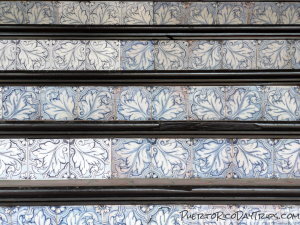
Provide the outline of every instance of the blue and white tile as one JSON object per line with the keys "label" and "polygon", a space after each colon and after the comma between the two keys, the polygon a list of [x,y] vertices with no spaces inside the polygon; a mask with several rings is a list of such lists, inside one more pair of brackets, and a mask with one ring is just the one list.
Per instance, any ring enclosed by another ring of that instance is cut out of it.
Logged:
{"label": "blue and white tile", "polygon": [[299,205],[290,205],[286,206],[286,205],[281,207],[281,211],[282,211],[287,214],[289,214],[289,217],[285,219],[282,219],[283,221],[282,225],[283,224],[299,225],[300,223],[300,219],[299,215],[300,207]]}
{"label": "blue and white tile", "polygon": [[50,207],[46,206],[18,206],[13,208],[12,213],[12,225],[21,225],[25,224],[36,225],[55,225],[56,223],[56,217],[55,212],[52,211]]}
{"label": "blue and white tile", "polygon": [[119,2],[117,1],[91,1],[90,4],[90,24],[101,25],[116,25],[121,24],[121,7]]}
{"label": "blue and white tile", "polygon": [[114,101],[113,97],[114,95],[113,88],[111,87],[79,87],[78,92],[79,92],[78,109],[78,119],[83,120],[112,120],[114,115]]}
{"label": "blue and white tile", "polygon": [[41,90],[41,115],[43,120],[73,120],[75,119],[77,114],[76,93],[76,89],[73,87],[43,87]]}
{"label": "blue and white tile", "polygon": [[193,147],[194,157],[193,167],[194,171],[193,173],[193,177],[200,178],[228,178],[232,172],[231,169],[233,156],[231,140],[227,139],[193,139],[194,143]]}
{"label": "blue and white tile", "polygon": [[154,42],[152,41],[122,41],[121,44],[121,66],[122,70],[154,70]]}
{"label": "blue and white tile", "polygon": [[153,169],[152,173],[155,178],[189,178],[191,174],[190,174],[192,169],[191,166],[191,142],[187,139],[156,139],[153,145],[152,150],[152,154],[151,154]]}
{"label": "blue and white tile", "polygon": [[16,52],[17,62],[17,69],[20,70],[46,70],[51,68],[51,53],[52,41],[46,40],[19,40],[21,41],[17,41],[17,48]]}
{"label": "blue and white tile", "polygon": [[26,7],[26,12],[28,16],[28,20],[29,24],[53,24],[55,21],[55,17],[54,6],[53,2],[49,1],[35,1],[29,2],[28,0]]}
{"label": "blue and white tile", "polygon": [[185,24],[186,22],[186,18],[188,14],[186,7],[186,5],[182,2],[154,2],[154,24],[159,25],[168,25]]}
{"label": "blue and white tile", "polygon": [[27,177],[27,149],[26,140],[24,139],[0,139],[0,180],[19,180],[26,179]]}
{"label": "blue and white tile", "polygon": [[117,95],[118,96],[117,103],[117,119],[120,120],[150,120],[151,118],[151,107],[150,109],[151,101],[151,95],[149,90],[145,87],[124,87],[120,89]]}
{"label": "blue and white tile", "polygon": [[2,101],[3,95],[2,91],[3,93],[3,87],[0,87],[0,121],[3,120],[3,102]]}
{"label": "blue and white tile", "polygon": [[281,10],[281,14],[280,21],[282,24],[300,24],[300,13],[299,15],[300,9],[300,3],[294,2],[282,2]]}
{"label": "blue and white tile", "polygon": [[183,87],[153,87],[152,90],[152,108],[151,106],[152,118],[154,120],[186,120],[187,118],[187,109],[185,96],[184,91],[185,91]]}
{"label": "blue and white tile", "polygon": [[226,118],[230,120],[261,120],[263,116],[263,111],[262,107],[264,100],[264,92],[263,87],[259,86],[231,86],[226,88]]}
{"label": "blue and white tile", "polygon": [[60,212],[56,214],[57,216],[57,224],[66,225],[92,224],[99,225],[104,223],[102,223],[101,212],[98,208],[97,206],[89,205],[84,205],[80,206],[66,206],[60,209]]}
{"label": "blue and white tile", "polygon": [[295,69],[300,69],[300,41],[298,40],[294,40],[292,43],[292,68]]}
{"label": "blue and white tile", "polygon": [[58,23],[61,24],[69,24],[67,25],[74,24],[89,24],[90,18],[90,11],[89,2],[79,1],[60,1],[60,2],[55,3],[59,5],[55,6],[58,8]]}
{"label": "blue and white tile", "polygon": [[251,8],[250,9],[250,24],[279,24],[280,14],[280,3],[276,2],[255,2]]}
{"label": "blue and white tile", "polygon": [[3,120],[35,120],[40,118],[40,112],[39,108],[40,104],[39,97],[40,89],[37,87],[31,87],[12,86],[8,87],[4,87],[3,90],[2,102],[3,106]]}
{"label": "blue and white tile", "polygon": [[233,168],[234,178],[271,178],[273,175],[273,145],[271,140],[267,139],[234,139],[233,142],[234,157],[233,162]]}
{"label": "blue and white tile", "polygon": [[86,66],[85,64],[86,62],[86,41],[82,40],[55,40],[57,41],[53,41],[53,53],[52,51],[53,57],[53,70],[84,70]]}
{"label": "blue and white tile", "polygon": [[152,141],[148,139],[112,139],[112,151],[113,163],[112,167],[113,171],[113,177],[122,178],[145,178],[151,176],[151,157]]}
{"label": "blue and white tile", "polygon": [[189,111],[191,119],[196,120],[221,120],[225,119],[225,87],[219,86],[221,87],[210,86],[212,87],[199,87],[195,86],[195,87],[191,86],[188,91],[189,97],[190,107]]}
{"label": "blue and white tile", "polygon": [[12,223],[12,212],[13,208],[11,207],[3,207],[3,205],[0,209],[0,224],[5,225],[11,225]]}
{"label": "blue and white tile", "polygon": [[281,178],[300,178],[300,139],[278,139],[274,148],[275,152],[274,172],[276,177]]}
{"label": "blue and white tile", "polygon": [[0,40],[0,70],[16,70],[16,41],[14,40]]}
{"label": "blue and white tile", "polygon": [[181,214],[180,212],[182,211],[183,207],[182,205],[152,205],[154,206],[150,206],[149,215],[149,220],[148,225],[159,225],[174,224],[183,225],[183,222],[181,218]]}
{"label": "blue and white tile", "polygon": [[26,12],[26,5],[24,1],[1,1],[0,4],[0,24],[27,24],[28,22],[28,16]]}
{"label": "blue and white tile", "polygon": [[188,46],[188,42],[186,41],[177,41],[169,40],[167,41],[158,41],[155,45],[155,69],[158,70],[183,70],[187,68]]}
{"label": "blue and white tile", "polygon": [[265,108],[265,119],[269,121],[296,121],[300,119],[299,109],[300,105],[300,91],[298,87],[294,86],[284,87],[286,86],[270,86],[266,88],[266,98],[267,100]]}
{"label": "blue and white tile", "polygon": [[188,24],[195,25],[211,25],[216,23],[217,9],[217,3],[215,2],[192,2],[189,7]]}
{"label": "blue and white tile", "polygon": [[247,10],[246,3],[238,2],[221,2],[217,3],[217,24],[246,24],[247,22]]}
{"label": "blue and white tile", "polygon": [[231,40],[227,41],[223,41],[223,69],[237,69],[241,70],[248,69],[256,69],[256,42],[252,40]]}
{"label": "blue and white tile", "polygon": [[87,59],[86,66],[87,70],[119,70],[120,68],[120,41],[113,40],[109,41],[103,40],[92,40],[88,42],[86,52],[87,50],[86,61]]}
{"label": "blue and white tile", "polygon": [[70,178],[81,179],[107,179],[111,177],[111,143],[110,139],[70,139]]}
{"label": "blue and white tile", "polygon": [[135,1],[131,2],[127,1],[125,1],[121,3],[122,13],[122,24],[131,25],[152,25],[153,23],[153,2],[147,1]]}
{"label": "blue and white tile", "polygon": [[290,69],[291,67],[291,58],[290,45],[289,41],[285,40],[262,40],[264,41],[259,41],[257,65],[259,70],[260,69]]}
{"label": "blue and white tile", "polygon": [[65,139],[28,139],[29,162],[28,167],[29,178],[32,180],[38,180],[61,179],[66,179],[70,177],[69,173],[70,171],[70,165],[69,161],[70,155],[69,144],[69,140]]}
{"label": "blue and white tile", "polygon": [[222,62],[221,51],[222,47],[219,41],[214,41],[212,40],[208,41],[204,40],[206,41],[198,40],[200,41],[193,41],[191,45],[190,46],[189,53],[190,51],[189,60],[189,69],[196,70],[203,70],[220,69],[221,67],[221,60]]}

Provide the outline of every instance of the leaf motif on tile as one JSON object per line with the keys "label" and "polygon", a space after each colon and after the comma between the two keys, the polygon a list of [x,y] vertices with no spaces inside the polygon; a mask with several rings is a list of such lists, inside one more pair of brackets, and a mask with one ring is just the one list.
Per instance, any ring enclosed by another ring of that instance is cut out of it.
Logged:
{"label": "leaf motif on tile", "polygon": [[36,143],[30,146],[32,157],[31,159],[34,164],[34,168],[35,172],[39,174],[44,178],[57,178],[64,175],[60,174],[68,167],[69,163],[69,145],[68,141],[55,139],[46,139],[44,140],[37,140]]}
{"label": "leaf motif on tile", "polygon": [[296,40],[298,41],[295,40],[293,44],[293,51],[294,49],[292,57],[293,66],[293,69],[299,69],[300,67],[300,41]]}
{"label": "leaf motif on tile", "polygon": [[118,2],[107,2],[109,1],[102,2],[98,1],[94,1],[90,3],[91,5],[91,9],[90,16],[91,24],[95,24],[100,25],[109,24],[113,25],[120,24],[120,10],[121,12],[120,6]]}
{"label": "leaf motif on tile", "polygon": [[107,167],[110,166],[109,147],[109,140],[85,139],[75,139],[73,144],[72,144],[70,149],[71,151],[71,159],[74,164],[75,169],[78,169],[81,176],[89,175],[89,178],[94,178],[92,177],[97,176],[98,180],[100,178],[108,178],[107,172],[109,172]]}
{"label": "leaf motif on tile", "polygon": [[153,118],[156,120],[171,120],[178,119],[176,120],[184,119],[185,113],[185,103],[184,105],[185,100],[183,94],[178,91],[179,92],[176,91],[171,88],[161,88],[155,96],[154,96],[152,109],[153,113]]}
{"label": "leaf motif on tile", "polygon": [[222,95],[219,92],[219,90],[212,88],[211,89],[207,88],[198,88],[200,89],[195,88],[194,92],[192,94],[191,105],[192,103],[192,113],[195,114],[198,119],[203,120],[220,120],[224,118],[224,104]]}
{"label": "leaf motif on tile", "polygon": [[0,24],[26,24],[27,22],[25,16],[25,9],[24,4],[23,6],[21,2],[7,2],[4,1],[0,2]]}
{"label": "leaf motif on tile", "polygon": [[242,4],[236,3],[238,4],[233,4],[221,3],[220,5],[219,3],[218,16],[218,23],[221,24],[241,24],[245,23],[245,13]]}
{"label": "leaf motif on tile", "polygon": [[4,89],[3,102],[3,118],[10,120],[35,120],[38,113],[38,109],[39,105],[37,91],[35,88],[25,87],[27,88],[19,87],[9,87]]}
{"label": "leaf motif on tile", "polygon": [[160,207],[150,219],[149,225],[183,225],[182,219],[180,218],[180,214],[173,209],[169,207]]}
{"label": "leaf motif on tile", "polygon": [[192,24],[214,24],[215,22],[215,8],[214,4],[216,3],[206,2],[193,2],[195,3],[191,3],[190,9],[189,22]]}
{"label": "leaf motif on tile", "polygon": [[182,3],[174,2],[155,2],[154,9],[154,20],[155,24],[164,25],[173,24],[171,25],[179,24],[182,22],[181,19],[184,14],[183,9],[183,7]]}
{"label": "leaf motif on tile", "polygon": [[108,119],[107,117],[112,111],[112,94],[108,89],[104,88],[100,89],[96,89],[88,88],[88,90],[80,97],[79,104],[79,108],[80,110],[79,115],[80,119],[87,120],[101,120]]}
{"label": "leaf motif on tile", "polygon": [[186,175],[185,174],[187,165],[187,161],[189,157],[189,152],[187,148],[183,147],[179,140],[173,139],[158,139],[153,147],[153,151],[154,169],[156,173],[157,169],[161,170],[162,172],[162,176],[173,177],[177,177]]}
{"label": "leaf motif on tile", "polygon": [[230,144],[227,140],[223,139],[207,139],[205,140],[200,140],[201,144],[195,148],[195,161],[196,171],[198,172],[198,176],[203,177],[217,177],[224,173],[229,167],[231,163],[231,152]]}
{"label": "leaf motif on tile", "polygon": [[187,48],[187,42],[177,41],[159,41],[157,45],[156,46],[156,54],[155,63],[156,69],[169,70],[177,70],[184,69],[185,65],[186,55],[187,57],[187,52],[186,46]]}
{"label": "leaf motif on tile", "polygon": [[123,8],[127,11],[125,11],[124,24],[139,25],[148,25],[153,23],[153,9],[152,2],[124,2],[126,8]]}
{"label": "leaf motif on tile", "polygon": [[15,41],[5,40],[0,40],[0,70],[14,70],[16,67],[16,45]]}
{"label": "leaf motif on tile", "polygon": [[272,3],[256,3],[256,5],[253,10],[253,17],[251,21],[254,24],[277,24],[279,18],[278,13],[276,10],[277,8],[276,3],[270,2]]}
{"label": "leaf motif on tile", "polygon": [[194,42],[194,46],[192,49],[191,64],[191,68],[194,69],[219,69],[221,61],[221,53],[220,55],[221,49],[221,45],[216,41],[196,41]]}
{"label": "leaf motif on tile", "polygon": [[234,41],[225,41],[224,44],[224,54],[223,63],[225,68],[230,69],[252,69],[253,59],[255,55],[254,49],[255,45],[254,45],[253,41],[232,40]]}
{"label": "leaf motif on tile", "polygon": [[85,2],[78,2],[72,1],[70,2],[62,2],[62,8],[61,23],[64,24],[87,24],[89,15],[88,16],[87,3]]}
{"label": "leaf motif on tile", "polygon": [[23,206],[22,206],[15,209],[14,210],[13,219],[13,223],[19,224],[44,225],[54,225],[55,220],[55,216],[54,215],[49,213],[50,210],[46,207],[37,207],[31,206],[33,207]]}
{"label": "leaf motif on tile", "polygon": [[123,145],[119,148],[115,149],[116,153],[118,156],[118,170],[123,174],[127,174],[127,176],[141,176],[148,168],[150,166],[151,160],[150,156],[151,144],[147,139],[130,139],[128,140],[124,140],[124,141]]}
{"label": "leaf motif on tile", "polygon": [[104,70],[114,70],[119,69],[119,65],[120,61],[119,56],[119,41],[107,41],[101,40],[99,41],[91,41],[89,42],[87,50],[88,50],[87,56],[88,60],[88,65],[89,69]]}
{"label": "leaf motif on tile", "polygon": [[290,3],[284,3],[282,4],[287,4],[282,7],[284,8],[281,14],[281,19],[283,24],[300,24],[300,17],[299,12],[300,4]]}
{"label": "leaf motif on tile", "polygon": [[43,109],[49,119],[59,120],[63,120],[74,119],[75,115],[74,116],[75,106],[75,95],[73,95],[71,90],[66,88],[47,88],[44,93],[45,97],[45,101],[43,103]]}
{"label": "leaf motif on tile", "polygon": [[28,13],[29,23],[32,24],[50,24],[54,22],[54,16],[53,7],[53,3],[51,2],[33,2],[28,4]]}
{"label": "leaf motif on tile", "polygon": [[244,174],[248,175],[250,174],[254,174],[258,173],[260,176],[265,175],[268,171],[268,165],[270,162],[271,153],[268,150],[268,149],[261,144],[259,144],[260,140],[256,139],[251,140],[249,139],[245,139],[243,140],[239,140],[237,144],[235,145],[234,149],[236,152],[236,158],[238,167],[242,169]]}
{"label": "leaf motif on tile", "polygon": [[246,87],[244,88],[239,86],[229,98],[228,101],[228,110],[229,118],[234,120],[238,119],[243,120],[257,120],[260,116],[259,112],[261,111],[261,98],[259,95],[258,89],[254,88]]}
{"label": "leaf motif on tile", "polygon": [[1,139],[0,142],[0,177],[3,178],[8,179],[21,173],[23,164],[22,162],[23,160],[24,162],[26,153],[24,147],[8,139]]}
{"label": "leaf motif on tile", "polygon": [[47,64],[48,64],[49,48],[49,43],[48,41],[26,40],[21,40],[17,45],[17,52],[18,62],[17,66],[21,69],[34,70],[40,70],[45,69]]}
{"label": "leaf motif on tile", "polygon": [[150,109],[149,96],[145,96],[147,95],[140,89],[132,90],[129,89],[124,91],[120,94],[119,106],[118,107],[118,112],[121,117],[127,120],[145,120],[149,119],[149,111]]}

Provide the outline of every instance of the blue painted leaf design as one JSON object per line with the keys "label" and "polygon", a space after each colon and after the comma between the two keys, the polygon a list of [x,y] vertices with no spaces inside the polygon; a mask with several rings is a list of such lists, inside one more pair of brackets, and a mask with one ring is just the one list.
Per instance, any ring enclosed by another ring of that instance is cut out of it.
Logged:
{"label": "blue painted leaf design", "polygon": [[119,2],[113,2],[103,1],[105,2],[97,1],[94,1],[90,2],[90,23],[92,24],[103,25],[112,24],[110,25],[116,24],[114,25],[120,24],[121,10]]}
{"label": "blue painted leaf design", "polygon": [[189,24],[213,24],[215,23],[216,9],[216,3],[214,2],[192,2],[190,8],[189,20]]}
{"label": "blue painted leaf design", "polygon": [[183,22],[182,20],[184,17],[184,8],[182,3],[180,2],[155,2],[154,9],[154,23],[160,25],[172,25],[179,24]]}
{"label": "blue painted leaf design", "polygon": [[54,23],[54,14],[53,3],[51,2],[40,2],[34,1],[36,2],[27,2],[29,3],[27,8],[28,18],[30,24],[50,24]]}
{"label": "blue painted leaf design", "polygon": [[6,1],[1,1],[0,4],[0,24],[26,24],[27,22],[27,17],[25,8],[25,4],[22,4],[25,2],[13,1],[12,2]]}
{"label": "blue painted leaf design", "polygon": [[123,12],[125,16],[124,15],[123,22],[124,24],[137,25],[146,25],[153,24],[153,3],[151,2],[123,2]]}
{"label": "blue painted leaf design", "polygon": [[242,24],[246,23],[246,15],[245,11],[246,7],[243,3],[236,2],[238,3],[229,3],[225,2],[223,3],[219,3],[218,6],[218,15],[217,13],[218,19],[218,23],[221,24]]}
{"label": "blue painted leaf design", "polygon": [[151,225],[183,225],[183,220],[181,219],[179,211],[176,211],[173,207],[169,207],[159,206],[159,208],[154,215],[152,215],[148,224]]}
{"label": "blue painted leaf design", "polygon": [[55,215],[49,213],[50,210],[46,207],[29,207],[25,206],[27,207],[19,207],[15,209],[14,208],[13,221],[14,223],[22,225],[28,224],[33,225],[54,225],[55,223]]}
{"label": "blue painted leaf design", "polygon": [[73,1],[67,2],[69,1],[59,2],[60,6],[61,16],[60,20],[61,24],[87,24],[89,20],[89,12],[88,14],[89,9],[88,2],[79,2]]}
{"label": "blue painted leaf design", "polygon": [[251,20],[251,24],[277,24],[279,19],[279,8],[276,6],[277,2],[269,2],[271,3],[261,2],[262,3],[257,2],[254,7],[253,10],[253,12]]}
{"label": "blue painted leaf design", "polygon": [[7,40],[0,40],[0,70],[15,70],[16,68],[16,43],[15,41]]}
{"label": "blue painted leaf design", "polygon": [[285,2],[287,3],[281,3],[283,4],[282,8],[281,17],[281,22],[284,24],[300,24],[300,19],[299,12],[300,4],[298,3],[291,3]]}

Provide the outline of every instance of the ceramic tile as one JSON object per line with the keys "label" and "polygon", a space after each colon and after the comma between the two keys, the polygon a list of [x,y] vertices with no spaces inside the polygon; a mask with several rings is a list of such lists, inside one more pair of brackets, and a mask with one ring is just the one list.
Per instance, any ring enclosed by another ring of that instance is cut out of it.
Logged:
{"label": "ceramic tile", "polygon": [[226,88],[226,118],[230,120],[261,120],[263,115],[263,111],[262,107],[264,100],[263,96],[264,92],[263,87],[259,86],[231,86]]}
{"label": "ceramic tile", "polygon": [[208,25],[215,24],[216,22],[217,9],[217,5],[216,2],[192,2],[189,8],[188,23],[188,24],[199,25]]}
{"label": "ceramic tile", "polygon": [[300,24],[300,13],[299,15],[300,9],[300,3],[292,2],[283,2],[281,8],[281,15],[280,19],[282,24]]}
{"label": "ceramic tile", "polygon": [[3,225],[11,225],[12,223],[12,208],[10,207],[3,207],[3,205],[0,209],[0,223]]}
{"label": "ceramic tile", "polygon": [[29,2],[30,1],[27,2],[26,11],[28,18],[29,24],[53,24],[55,21],[55,17],[54,6],[53,2],[49,1],[50,2],[44,1],[37,1]]}
{"label": "ceramic tile", "polygon": [[74,120],[76,117],[77,112],[76,105],[76,93],[75,88],[69,87],[45,87],[41,89],[41,115],[43,120]]}
{"label": "ceramic tile", "polygon": [[155,46],[155,69],[158,70],[183,70],[187,68],[187,60],[186,60],[188,56],[188,42],[186,41],[177,41],[169,40],[167,41],[158,41]]}
{"label": "ceramic tile", "polygon": [[259,41],[258,56],[258,61],[257,59],[258,65],[258,69],[289,69],[291,66],[291,62],[290,45],[288,41],[286,40],[262,40],[264,41]]}
{"label": "ceramic tile", "polygon": [[69,140],[63,139],[28,139],[29,163],[29,176],[31,180],[39,180],[60,179],[64,179],[69,178],[70,165],[69,161],[70,155],[69,144]]}
{"label": "ceramic tile", "polygon": [[283,206],[281,207],[281,211],[283,211],[286,215],[286,217],[282,219],[283,223],[281,224],[285,224],[298,225],[300,224],[300,209],[299,205],[289,205],[287,206]]}
{"label": "ceramic tile", "polygon": [[189,69],[196,70],[203,70],[220,69],[221,67],[221,61],[222,57],[221,56],[221,46],[220,41],[214,41],[201,40],[197,41],[192,41],[192,43],[190,46],[189,67]]}
{"label": "ceramic tile", "polygon": [[0,70],[16,70],[16,41],[14,40],[0,40]]}
{"label": "ceramic tile", "polygon": [[112,120],[114,115],[114,103],[113,94],[114,96],[113,88],[109,87],[80,87],[79,90],[78,108],[79,112],[78,118],[81,120]]}
{"label": "ceramic tile", "polygon": [[175,224],[182,224],[181,216],[182,206],[180,205],[155,205],[150,209],[149,216],[150,217],[149,220],[148,225],[156,225]]}
{"label": "ceramic tile", "polygon": [[58,18],[59,24],[88,24],[89,22],[90,13],[89,6],[89,2],[79,1],[60,1],[58,7]]}
{"label": "ceramic tile", "polygon": [[232,40],[228,41],[224,41],[223,44],[223,69],[237,69],[241,70],[246,69],[256,69],[256,42],[252,40]]}
{"label": "ceramic tile", "polygon": [[156,139],[154,143],[152,148],[152,152],[151,156],[153,169],[152,173],[154,178],[189,178],[192,169],[191,166],[191,150],[190,143],[189,139]]}
{"label": "ceramic tile", "polygon": [[186,22],[187,12],[186,5],[182,2],[154,2],[154,24],[161,25],[168,25],[185,24]]}
{"label": "ceramic tile", "polygon": [[18,206],[13,208],[12,215],[12,225],[29,224],[42,225],[55,225],[56,221],[55,212],[52,211],[50,207],[46,206]]}
{"label": "ceramic tile", "polygon": [[51,54],[51,49],[52,45],[51,41],[45,40],[19,40],[21,41],[17,41],[16,58],[17,56],[17,69],[20,70],[46,70],[51,68]]}
{"label": "ceramic tile", "polygon": [[300,41],[298,40],[296,40],[292,42],[292,68],[295,69],[299,69],[300,67]]}
{"label": "ceramic tile", "polygon": [[111,144],[110,139],[74,139],[70,141],[70,173],[71,173],[70,177],[74,179],[80,179],[84,178],[93,179],[107,179],[111,177],[111,159],[110,155],[111,149]]}
{"label": "ceramic tile", "polygon": [[67,225],[84,224],[93,224],[98,225],[102,224],[101,212],[99,211],[97,206],[89,205],[85,205],[83,206],[67,206],[62,208],[58,214],[57,212],[57,224]]}
{"label": "ceramic tile", "polygon": [[194,167],[194,172],[193,176],[197,178],[224,178],[229,177],[231,172],[232,158],[232,148],[231,143],[229,139],[194,139],[193,151],[194,153],[194,162],[193,169]]}
{"label": "ceramic tile", "polygon": [[150,120],[151,116],[150,111],[150,107],[151,97],[150,93],[146,87],[123,87],[117,95],[118,96],[117,103],[117,119],[120,120]]}
{"label": "ceramic tile", "polygon": [[151,108],[152,115],[152,119],[155,120],[186,120],[187,118],[187,112],[186,101],[183,87],[153,87],[152,92],[152,110]]}
{"label": "ceramic tile", "polygon": [[26,5],[24,1],[1,1],[0,4],[0,24],[27,24],[28,22],[28,16],[26,13]]}
{"label": "ceramic tile", "polygon": [[194,87],[190,86],[188,91],[189,97],[190,109],[190,117],[194,120],[223,120],[225,117],[225,87],[219,86],[221,87],[213,87],[215,86],[207,87]]}
{"label": "ceramic tile", "polygon": [[3,180],[19,180],[26,179],[27,171],[27,156],[26,143],[25,139],[0,139],[0,179]]}
{"label": "ceramic tile", "polygon": [[0,121],[3,120],[3,104],[2,100],[3,94],[2,95],[3,87],[0,87]]}
{"label": "ceramic tile", "polygon": [[154,42],[152,41],[122,41],[121,44],[121,69],[124,70],[154,70]]}
{"label": "ceramic tile", "polygon": [[283,86],[270,86],[266,88],[266,98],[267,100],[266,105],[265,116],[265,120],[270,121],[295,121],[300,119],[299,109],[300,105],[300,97],[299,88],[297,87],[291,86],[287,87]]}
{"label": "ceramic tile", "polygon": [[114,177],[121,178],[144,178],[150,176],[151,164],[151,154],[152,142],[147,139],[112,139],[112,150],[114,173]]}
{"label": "ceramic tile", "polygon": [[234,157],[233,164],[233,170],[235,178],[271,178],[273,175],[273,145],[271,140],[265,139],[239,139],[237,140],[233,140]]}
{"label": "ceramic tile", "polygon": [[55,40],[57,41],[53,41],[53,66],[52,70],[84,70],[85,68],[86,54],[86,41],[82,40]]}
{"label": "ceramic tile", "polygon": [[91,1],[90,4],[90,24],[101,25],[116,25],[121,23],[121,7],[118,1]]}
{"label": "ceramic tile", "polygon": [[87,54],[86,58],[87,62],[86,68],[89,70],[119,70],[120,68],[120,41],[114,40],[110,41],[100,40],[96,40],[92,41],[92,40],[88,42],[87,47]]}
{"label": "ceramic tile", "polygon": [[125,1],[121,3],[122,13],[122,24],[131,25],[149,25],[153,24],[153,2],[145,1],[137,2],[139,1],[128,2]]}
{"label": "ceramic tile", "polygon": [[275,160],[274,164],[275,172],[275,176],[279,178],[299,178],[300,176],[300,139],[282,139],[277,141],[275,147],[274,146],[275,152]]}
{"label": "ceramic tile", "polygon": [[246,24],[247,20],[247,10],[246,3],[238,2],[219,2],[217,7],[218,8],[217,13],[217,23],[220,24]]}
{"label": "ceramic tile", "polygon": [[25,87],[17,86],[15,87],[12,86],[8,87],[4,87],[3,90],[2,102],[3,106],[3,120],[35,120],[40,118],[40,113],[39,106],[40,104],[39,99],[39,95],[40,91],[38,87]]}
{"label": "ceramic tile", "polygon": [[250,24],[279,24],[280,10],[280,3],[276,2],[255,2],[250,10],[251,14],[250,19]]}

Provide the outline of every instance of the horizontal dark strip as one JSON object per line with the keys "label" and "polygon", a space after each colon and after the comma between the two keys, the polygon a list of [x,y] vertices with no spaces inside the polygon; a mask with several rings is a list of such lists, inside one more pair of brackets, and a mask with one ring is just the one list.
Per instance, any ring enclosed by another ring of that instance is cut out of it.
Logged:
{"label": "horizontal dark strip", "polygon": [[2,121],[0,124],[0,137],[33,137],[37,138],[41,137],[54,138],[58,137],[62,138],[67,137],[118,137],[201,137],[207,137],[214,138],[218,137],[239,138],[252,138],[256,137],[259,138],[266,137],[275,138],[300,137],[300,122],[281,122],[247,121],[144,121],[142,122],[134,121],[62,121]]}
{"label": "horizontal dark strip", "polygon": [[274,202],[289,202],[289,204],[300,204],[300,187],[278,187],[274,188],[238,187],[203,187],[195,186],[193,187],[142,187],[137,188],[103,187],[72,187],[50,188],[13,188],[0,190],[0,205],[54,205],[59,203],[64,205],[85,204],[173,204],[189,204],[199,204],[199,202],[203,202],[207,204],[218,203],[222,201],[228,204],[241,203],[252,204],[260,201],[266,204],[274,204]]}
{"label": "horizontal dark strip", "polygon": [[259,71],[255,70],[249,71],[203,71],[199,70],[185,71],[178,71],[173,71],[0,71],[0,83],[3,85],[39,85],[43,86],[50,85],[129,85],[166,85],[170,86],[175,85],[240,85],[261,85],[265,84],[296,85],[300,85],[300,70],[267,70]]}
{"label": "horizontal dark strip", "polygon": [[141,26],[137,25],[133,26],[127,25],[126,26],[122,25],[109,26],[105,25],[0,25],[0,39],[84,39],[135,39],[150,39],[154,40],[185,39],[183,40],[192,39],[270,39],[300,39],[300,26],[296,25],[220,25],[208,26],[186,25],[161,25]]}

